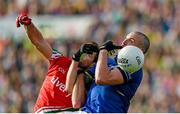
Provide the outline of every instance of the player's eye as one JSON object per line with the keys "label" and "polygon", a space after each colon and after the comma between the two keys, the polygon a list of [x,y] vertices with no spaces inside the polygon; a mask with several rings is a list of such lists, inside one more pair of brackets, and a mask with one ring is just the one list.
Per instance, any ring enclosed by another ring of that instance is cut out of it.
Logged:
{"label": "player's eye", "polygon": [[87,54],[88,57],[92,57],[92,54]]}

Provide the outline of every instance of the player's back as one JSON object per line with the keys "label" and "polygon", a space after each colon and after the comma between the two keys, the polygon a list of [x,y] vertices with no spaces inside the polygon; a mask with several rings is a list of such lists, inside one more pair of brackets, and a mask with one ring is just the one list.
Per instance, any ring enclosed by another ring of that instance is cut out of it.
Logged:
{"label": "player's back", "polygon": [[83,108],[82,109],[83,111],[91,113],[126,113],[128,110],[131,98],[133,97],[136,91],[139,86],[143,76],[142,69],[131,75],[132,79],[128,82],[124,84],[114,85],[115,86],[107,85],[98,85],[94,82],[91,86],[91,87],[87,95],[87,99],[85,104]]}
{"label": "player's back", "polygon": [[53,53],[50,62],[50,66],[48,70],[47,76],[46,76],[42,86],[39,93],[38,100],[37,98],[36,104],[34,108],[35,112],[47,111],[54,110],[59,110],[67,108],[72,108],[71,100],[71,96],[67,97],[65,96],[67,95],[65,91],[65,84],[67,72],[71,63],[71,61],[69,58],[62,56],[59,52],[53,51]]}

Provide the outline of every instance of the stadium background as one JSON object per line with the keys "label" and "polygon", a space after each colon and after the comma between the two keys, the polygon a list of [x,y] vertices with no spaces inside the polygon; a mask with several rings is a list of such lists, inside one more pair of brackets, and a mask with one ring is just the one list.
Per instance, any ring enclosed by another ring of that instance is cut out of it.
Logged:
{"label": "stadium background", "polygon": [[[56,48],[63,52],[65,55],[70,56],[76,50],[77,50],[80,44],[91,39],[101,44],[105,40],[110,39],[117,43],[120,43],[126,34],[131,31],[138,30],[143,32],[149,36],[151,44],[148,54],[146,55],[146,59],[144,67],[144,78],[142,83],[131,103],[129,112],[180,112],[180,33],[180,0],[0,0],[0,112],[33,112],[33,107],[43,80],[46,74],[48,63],[45,59],[33,46],[28,39],[23,28],[17,29],[15,27],[15,19],[20,11],[24,9],[28,10],[29,14],[44,36],[54,48]],[[53,33],[58,27],[60,28],[58,32]],[[76,25],[81,24],[81,27]],[[45,22],[41,22],[45,19]]]}

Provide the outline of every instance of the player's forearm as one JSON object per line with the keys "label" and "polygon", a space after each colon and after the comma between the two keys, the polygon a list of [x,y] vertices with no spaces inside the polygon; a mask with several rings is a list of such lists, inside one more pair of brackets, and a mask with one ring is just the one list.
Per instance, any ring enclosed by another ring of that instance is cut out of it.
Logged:
{"label": "player's forearm", "polygon": [[106,83],[106,81],[108,78],[108,74],[110,73],[107,65],[107,56],[108,58],[107,52],[108,54],[107,50],[101,50],[99,54],[99,55],[96,68],[95,75],[95,79],[97,84],[102,84]]}
{"label": "player's forearm", "polygon": [[77,73],[78,67],[79,62],[77,62],[73,60],[68,71],[66,81],[66,86],[65,90],[70,94],[72,93],[75,82],[77,77]]}
{"label": "player's forearm", "polygon": [[33,23],[31,23],[31,24],[27,26],[25,25],[24,27],[28,36],[31,41],[36,47],[46,58],[50,59],[52,53],[52,49],[48,43],[48,42],[44,40],[42,35],[39,30],[35,27]]}
{"label": "player's forearm", "polygon": [[84,105],[85,97],[85,90],[84,79],[84,75],[82,74],[78,76],[77,79],[77,80],[73,89],[72,98],[73,109],[74,108],[78,108],[82,107],[83,103]]}
{"label": "player's forearm", "polygon": [[40,42],[44,40],[42,35],[39,30],[35,27],[33,23],[31,23],[31,24],[27,26],[25,25],[24,27],[29,38],[34,45],[39,43]]}

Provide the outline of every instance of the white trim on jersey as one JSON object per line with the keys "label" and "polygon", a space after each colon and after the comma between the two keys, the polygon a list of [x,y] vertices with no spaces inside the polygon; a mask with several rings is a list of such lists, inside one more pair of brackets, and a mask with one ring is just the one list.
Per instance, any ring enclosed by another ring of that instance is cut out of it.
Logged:
{"label": "white trim on jersey", "polygon": [[73,107],[68,107],[64,108],[63,106],[44,106],[46,107],[42,107],[38,109],[35,113],[43,113],[51,111],[61,110],[65,110]]}
{"label": "white trim on jersey", "polygon": [[53,50],[50,60],[56,59],[62,56],[63,56],[63,54],[54,49]]}

